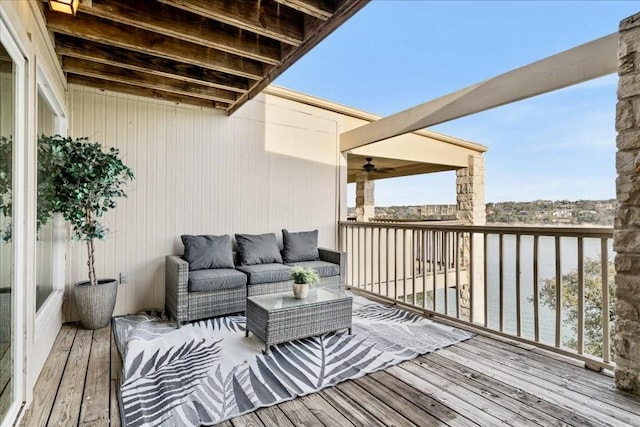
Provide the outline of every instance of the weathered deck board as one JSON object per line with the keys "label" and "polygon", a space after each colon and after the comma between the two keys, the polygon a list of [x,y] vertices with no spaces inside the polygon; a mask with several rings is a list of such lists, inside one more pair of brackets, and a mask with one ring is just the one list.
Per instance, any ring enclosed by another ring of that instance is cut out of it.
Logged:
{"label": "weathered deck board", "polygon": [[330,405],[339,410],[343,415],[349,419],[351,423],[357,426],[383,426],[383,423],[361,407],[359,403],[351,399],[340,391],[335,387],[332,387],[323,390],[320,393]]}
{"label": "weathered deck board", "polygon": [[294,425],[286,416],[277,405],[259,409],[255,413],[266,426],[293,427]]}
{"label": "weathered deck board", "polygon": [[428,412],[422,409],[393,390],[390,389],[381,383],[374,380],[372,375],[368,375],[354,381],[368,391],[374,396],[391,407],[397,412],[408,419],[413,423],[417,425],[421,425],[426,422],[431,425],[445,425],[442,422]]}
{"label": "weathered deck board", "polygon": [[471,343],[480,348],[507,358],[520,361],[537,374],[546,376],[550,374],[551,378],[558,380],[557,383],[570,388],[594,399],[600,400],[609,404],[626,410],[636,408],[640,401],[638,397],[616,390],[611,377],[575,366],[570,365],[565,369],[554,364],[549,363],[550,358],[534,351],[529,351],[504,344],[494,340],[489,340],[484,337],[479,337]]}
{"label": "weathered deck board", "polygon": [[110,361],[111,327],[110,326],[93,331],[93,339],[86,376],[84,383],[84,393],[82,398],[82,402],[79,421],[80,425],[90,423],[109,424],[110,417],[109,408],[111,377],[110,369],[104,369],[104,367],[110,366]]}
{"label": "weathered deck board", "polygon": [[486,374],[515,387],[519,387],[545,401],[569,410],[578,411],[584,416],[601,425],[619,425],[620,422],[603,413],[585,398],[580,400],[575,394],[564,388],[552,384],[545,379],[522,373],[494,359],[486,359],[474,353],[464,350],[457,346],[453,346],[441,351],[441,356],[457,361]]}
{"label": "weathered deck board", "polygon": [[415,424],[410,421],[385,403],[379,400],[355,382],[350,380],[337,385],[336,388],[354,400],[359,403],[362,410],[366,411],[382,422],[385,426],[414,426]]}
{"label": "weathered deck board", "polygon": [[[411,373],[402,371],[392,372],[388,370],[374,373],[371,377],[391,388],[394,392],[403,396],[417,406],[436,418],[441,422],[451,426],[476,426],[474,422],[447,406],[444,401],[439,400],[431,391],[420,387],[414,388],[420,380],[414,377]],[[401,366],[405,365],[404,362]]]}
{"label": "weathered deck board", "polygon": [[22,426],[42,426],[46,425],[53,407],[61,380],[65,371],[71,348],[78,328],[74,325],[64,324],[54,342],[52,350],[44,365],[37,382],[32,403],[30,407],[26,412],[22,422]]}
{"label": "weathered deck board", "polygon": [[627,409],[621,409],[612,405],[613,399],[597,396],[597,393],[585,394],[586,387],[576,386],[574,382],[570,379],[559,378],[552,375],[545,375],[541,371],[533,369],[528,360],[523,360],[523,356],[503,355],[481,348],[474,343],[462,343],[455,348],[460,351],[467,351],[475,355],[497,362],[497,369],[508,367],[513,374],[529,384],[544,387],[548,390],[554,390],[575,405],[586,405],[599,413],[594,418],[603,422],[614,424],[621,421],[631,424],[638,423],[638,412],[633,413]]}
{"label": "weathered deck board", "polygon": [[515,413],[519,414],[531,421],[545,425],[561,425],[560,419],[552,417],[555,406],[549,405],[552,410],[551,415],[542,411],[539,407],[541,403],[538,399],[519,390],[514,389],[481,374],[470,370],[463,366],[450,361],[434,354],[430,354],[416,359],[414,363],[453,381],[471,391],[485,397]]}
{"label": "weathered deck board", "polygon": [[[617,425],[640,425],[640,398],[614,390],[611,377],[580,368],[539,352],[484,337],[476,338],[355,380],[349,380],[317,393],[243,415],[220,424],[224,427],[249,426],[253,427],[306,425],[311,426],[397,426],[432,425],[467,426],[480,425],[525,425],[529,424],[596,426]],[[27,411],[21,425],[26,426],[65,425],[120,425],[119,411],[116,399],[121,363],[112,335],[108,330],[86,332],[75,325],[64,325],[56,341],[36,386],[32,408]],[[109,397],[94,400],[97,390]],[[83,397],[92,397],[88,403]]]}
{"label": "weathered deck board", "polygon": [[299,402],[309,409],[322,424],[329,426],[353,426],[353,424],[336,409],[329,404],[319,393],[316,393],[299,398]]}
{"label": "weathered deck board", "polygon": [[86,377],[93,332],[78,328],[58,390],[49,420],[48,424],[64,426],[77,425],[84,388],[84,382]]}

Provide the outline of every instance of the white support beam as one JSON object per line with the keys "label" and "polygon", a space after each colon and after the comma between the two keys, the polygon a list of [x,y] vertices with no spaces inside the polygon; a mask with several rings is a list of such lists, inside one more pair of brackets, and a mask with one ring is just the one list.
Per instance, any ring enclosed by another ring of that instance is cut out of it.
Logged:
{"label": "white support beam", "polygon": [[590,80],[616,72],[618,64],[618,46],[617,33],[604,37],[546,58],[466,88],[351,130],[340,135],[341,151],[346,151],[372,143],[486,110]]}

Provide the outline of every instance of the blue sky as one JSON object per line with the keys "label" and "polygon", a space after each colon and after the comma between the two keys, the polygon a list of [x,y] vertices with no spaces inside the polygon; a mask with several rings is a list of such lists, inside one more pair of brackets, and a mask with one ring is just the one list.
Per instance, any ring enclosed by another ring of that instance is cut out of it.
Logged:
{"label": "blue sky", "polygon": [[[389,115],[554,54],[617,31],[620,20],[640,11],[640,2],[634,1],[452,2],[385,0],[374,0],[277,79],[276,84],[377,114]],[[486,145],[486,202],[523,201],[541,199],[606,199],[615,197],[615,135],[614,125],[617,78],[613,75],[436,126],[431,129]],[[376,206],[438,203],[455,203],[455,174],[444,173],[376,181]],[[354,205],[354,188],[350,185],[348,191],[348,205]]]}

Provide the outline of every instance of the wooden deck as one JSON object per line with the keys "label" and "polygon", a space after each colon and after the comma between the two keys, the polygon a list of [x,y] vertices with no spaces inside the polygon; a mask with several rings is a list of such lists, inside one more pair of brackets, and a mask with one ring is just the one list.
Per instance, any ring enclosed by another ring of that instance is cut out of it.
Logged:
{"label": "wooden deck", "polygon": [[[468,341],[356,380],[350,380],[320,392],[267,408],[224,422],[221,426],[331,426],[420,425],[483,426],[506,425],[640,426],[640,398],[619,392],[614,388],[612,378],[548,356],[542,352],[479,336]],[[86,331],[73,324],[65,324],[61,330],[36,386],[33,404],[27,411],[21,426],[95,426],[120,425],[116,393],[117,376],[122,364],[110,330]]]}

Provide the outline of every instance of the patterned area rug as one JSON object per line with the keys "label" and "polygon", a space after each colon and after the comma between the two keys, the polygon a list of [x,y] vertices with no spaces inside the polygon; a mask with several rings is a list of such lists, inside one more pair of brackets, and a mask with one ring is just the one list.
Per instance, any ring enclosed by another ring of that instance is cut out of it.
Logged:
{"label": "patterned area rug", "polygon": [[343,331],[273,346],[269,357],[262,354],[263,345],[256,336],[245,337],[245,317],[229,316],[188,324],[177,330],[174,323],[158,317],[146,314],[126,316],[114,319],[114,333],[123,361],[123,375],[120,396],[125,426],[184,426],[213,425],[230,418],[317,391],[345,380],[362,376],[470,338],[472,333],[435,323],[420,316],[353,296],[353,336]]}

